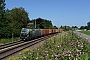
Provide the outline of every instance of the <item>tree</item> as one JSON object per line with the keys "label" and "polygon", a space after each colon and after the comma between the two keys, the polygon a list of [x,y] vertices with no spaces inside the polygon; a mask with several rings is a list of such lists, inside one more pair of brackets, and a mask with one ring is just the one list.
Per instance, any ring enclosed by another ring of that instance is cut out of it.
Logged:
{"label": "tree", "polygon": [[86,25],[84,28],[87,29],[88,29]]}
{"label": "tree", "polygon": [[85,27],[83,26],[81,26],[80,29],[85,29]]}
{"label": "tree", "polygon": [[13,22],[15,27],[16,26],[18,28],[26,27],[28,22],[30,21],[28,15],[28,13],[24,10],[25,9],[21,7],[19,8],[13,8],[10,13],[11,13],[11,17],[13,18],[12,20],[12,24]]}
{"label": "tree", "polygon": [[[5,17],[4,15],[5,19],[3,18],[2,22],[1,20],[0,23],[2,23],[2,27],[0,24],[0,29],[1,27],[0,32],[0,37],[4,38],[8,38],[11,37],[11,36],[13,32],[15,37],[21,36],[20,35],[20,31],[23,27],[27,27],[27,23],[30,21],[28,15],[28,13],[24,10],[25,9],[21,7],[19,8],[13,8],[12,10],[6,9],[5,11],[5,15],[4,13]],[[0,15],[0,17],[1,17],[1,16]]]}
{"label": "tree", "polygon": [[4,26],[5,18],[5,7],[6,3],[5,5],[5,0],[0,0],[0,27],[3,27]]}
{"label": "tree", "polygon": [[[49,28],[51,29],[53,26],[51,21],[46,19],[39,18],[31,20],[32,24],[33,22],[35,26],[35,20],[36,22],[36,28],[46,29],[50,29]],[[34,26],[30,26],[33,27],[34,29]]]}
{"label": "tree", "polygon": [[55,26],[53,26],[54,29],[59,29]]}
{"label": "tree", "polygon": [[62,29],[65,31],[69,31],[70,29],[70,27],[65,25],[66,26],[62,26]]}
{"label": "tree", "polygon": [[90,31],[90,22],[88,22],[87,25],[87,29],[89,29]]}
{"label": "tree", "polygon": [[14,34],[14,36],[19,36],[20,32],[20,31],[22,28],[26,28],[29,21],[30,21],[28,15],[28,14],[25,10],[25,9],[21,7],[19,8],[14,8],[11,10],[7,10],[8,13],[7,18],[9,22],[9,24],[11,27],[12,31]]}
{"label": "tree", "polygon": [[36,27],[38,28],[42,28],[43,27],[42,24],[43,19],[41,18],[37,18],[36,21]]}
{"label": "tree", "polygon": [[60,28],[62,29],[63,28],[62,24]]}
{"label": "tree", "polygon": [[79,28],[76,26],[72,26],[72,28]]}
{"label": "tree", "polygon": [[6,3],[5,5],[5,0],[0,0],[0,38],[3,36],[1,35],[5,33],[2,33],[3,29],[1,29],[7,26],[5,19],[6,21],[5,14],[5,7]]}

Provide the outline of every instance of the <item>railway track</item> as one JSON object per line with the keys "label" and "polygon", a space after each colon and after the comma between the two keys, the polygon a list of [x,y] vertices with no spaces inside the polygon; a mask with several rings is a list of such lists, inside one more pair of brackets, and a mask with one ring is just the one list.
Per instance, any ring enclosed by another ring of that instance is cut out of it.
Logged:
{"label": "railway track", "polygon": [[51,37],[57,34],[51,34],[53,35],[49,35],[42,37],[41,37],[37,39],[32,39],[34,40],[24,42],[24,41],[15,42],[10,44],[11,43],[4,45],[0,46],[0,60],[5,60],[5,58],[6,58],[24,49],[29,47],[38,43]]}
{"label": "railway track", "polygon": [[17,41],[9,43],[2,45],[0,45],[0,50],[11,46],[18,44],[25,42],[23,41],[19,40],[21,41]]}

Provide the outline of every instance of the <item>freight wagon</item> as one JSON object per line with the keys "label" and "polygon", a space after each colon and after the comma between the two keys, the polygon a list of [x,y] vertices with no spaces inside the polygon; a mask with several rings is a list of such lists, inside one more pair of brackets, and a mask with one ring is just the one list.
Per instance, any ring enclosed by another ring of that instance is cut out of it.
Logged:
{"label": "freight wagon", "polygon": [[34,38],[35,38],[46,35],[51,34],[57,33],[61,32],[61,30],[55,29],[32,29],[22,28],[20,36],[20,39],[25,40],[30,40]]}

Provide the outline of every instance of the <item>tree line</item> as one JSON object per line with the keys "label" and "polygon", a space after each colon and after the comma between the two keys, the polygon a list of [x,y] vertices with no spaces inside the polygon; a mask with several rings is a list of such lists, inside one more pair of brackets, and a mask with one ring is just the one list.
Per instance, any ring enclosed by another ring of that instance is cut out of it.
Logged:
{"label": "tree line", "polygon": [[90,30],[90,21],[86,23],[88,24],[85,26],[80,26],[80,28],[76,26],[71,26],[73,27],[67,26],[61,26],[60,28],[66,31],[70,30],[81,29],[79,30],[87,29],[85,30]]}
{"label": "tree line", "polygon": [[[35,19],[30,20],[30,22],[34,24],[29,25],[29,28],[34,28],[47,29],[53,29],[51,28],[57,29],[57,27],[55,25],[54,27],[51,20],[50,20],[39,18]],[[35,21],[36,23],[36,28],[35,25]]]}
{"label": "tree line", "polygon": [[[34,26],[35,24],[35,20],[36,22],[36,28],[44,28],[42,29],[53,28],[58,28],[55,26],[53,26],[51,21],[46,19],[39,18],[30,20],[28,16],[28,12],[22,7],[16,8],[16,7],[10,10],[5,8],[7,7],[5,7],[6,5],[5,0],[0,0],[0,39],[3,38],[11,38],[12,36],[12,32],[14,35],[14,37],[19,37],[20,35],[20,30],[23,28],[35,28]],[[33,25],[28,25],[28,23],[33,23]]]}
{"label": "tree line", "polygon": [[90,21],[89,23],[88,21],[87,26],[81,26],[80,29],[83,29],[90,30]]}

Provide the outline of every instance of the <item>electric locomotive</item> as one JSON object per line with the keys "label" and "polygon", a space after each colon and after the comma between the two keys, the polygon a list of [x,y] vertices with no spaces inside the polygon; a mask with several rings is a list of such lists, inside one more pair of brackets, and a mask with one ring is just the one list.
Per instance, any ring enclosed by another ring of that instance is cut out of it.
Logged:
{"label": "electric locomotive", "polygon": [[20,39],[24,40],[28,40],[39,37],[40,35],[41,37],[41,30],[39,29],[32,29],[22,28],[20,36]]}

